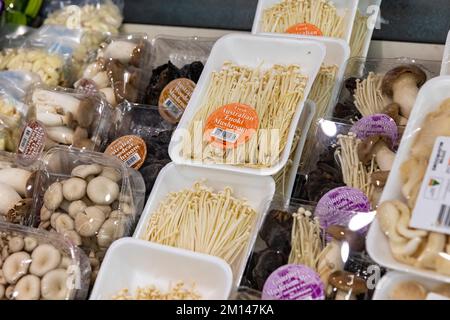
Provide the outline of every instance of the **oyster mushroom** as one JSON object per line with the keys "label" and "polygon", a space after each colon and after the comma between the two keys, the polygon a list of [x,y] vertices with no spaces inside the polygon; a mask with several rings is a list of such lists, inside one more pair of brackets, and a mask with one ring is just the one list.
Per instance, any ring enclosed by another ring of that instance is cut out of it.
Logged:
{"label": "oyster mushroom", "polygon": [[20,216],[26,212],[28,208],[29,202],[25,200],[23,200],[21,196],[10,186],[2,183],[0,183],[0,214],[6,217],[10,221],[14,221],[16,216],[18,215]]}
{"label": "oyster mushroom", "polygon": [[69,201],[76,201],[82,199],[86,194],[86,190],[87,184],[85,180],[78,178],[71,178],[63,182],[63,192],[64,198],[68,200]]}
{"label": "oyster mushroom", "polygon": [[78,178],[86,179],[88,176],[101,174],[104,169],[103,168],[103,167],[97,164],[93,164],[89,165],[81,165],[76,167],[72,170],[71,175],[74,177],[80,177]]}
{"label": "oyster mushroom", "polygon": [[427,160],[419,160],[412,158],[403,163],[400,169],[400,174],[404,183],[401,190],[403,195],[407,200],[410,207],[415,207],[416,200],[420,191],[421,183],[425,175],[427,167]]}
{"label": "oyster mushroom", "polygon": [[30,273],[31,273],[39,277],[41,277],[48,272],[58,267],[60,263],[61,259],[61,255],[59,251],[53,246],[49,244],[41,244],[33,251],[31,256],[32,260],[30,267]]}
{"label": "oyster mushroom", "polygon": [[424,239],[418,237],[418,238],[409,239],[402,242],[395,242],[391,241],[389,244],[393,255],[395,259],[406,264],[413,265],[417,264],[417,259],[413,256],[419,249]]}
{"label": "oyster mushroom", "polygon": [[20,279],[17,283],[14,288],[14,298],[17,300],[39,300],[41,291],[41,283],[40,278],[34,275],[26,275]]}
{"label": "oyster mushroom", "polygon": [[367,138],[358,145],[358,156],[360,160],[363,164],[369,164],[373,157],[375,156],[378,165],[382,171],[390,171],[393,165],[395,158],[395,154],[390,148],[386,142],[386,138],[378,135]]}
{"label": "oyster mushroom", "polygon": [[109,205],[113,203],[119,196],[120,189],[117,183],[105,177],[99,176],[90,181],[87,187],[87,195],[95,204],[100,205]]}
{"label": "oyster mushroom", "polygon": [[41,281],[41,290],[42,298],[46,300],[64,300],[68,298],[69,288],[68,290],[67,283],[68,275],[66,269],[57,269],[49,272],[44,275]]}
{"label": "oyster mushroom", "polygon": [[396,285],[392,290],[389,295],[392,300],[425,300],[428,293],[425,287],[419,283],[412,281],[402,282]]}
{"label": "oyster mushroom", "polygon": [[81,236],[86,237],[90,237],[95,235],[101,227],[105,221],[105,215],[103,211],[95,207],[88,207],[82,212],[77,215],[75,219],[75,229]]}
{"label": "oyster mushroom", "polygon": [[5,169],[0,169],[0,183],[2,183],[11,186],[21,197],[25,197],[29,194],[29,190],[33,184],[34,178],[33,173],[27,170],[22,169],[18,168],[7,168]]}
{"label": "oyster mushroom", "polygon": [[411,112],[417,97],[419,89],[426,81],[427,77],[424,71],[415,65],[402,65],[391,70],[386,73],[383,79],[382,86],[382,90],[383,94],[392,99],[394,102],[399,104],[401,109],[401,113],[404,117],[409,118]]}
{"label": "oyster mushroom", "polygon": [[400,217],[397,223],[396,228],[399,234],[404,237],[410,239],[421,237],[425,237],[428,235],[427,231],[421,230],[409,229],[409,225],[411,218],[411,212],[409,208],[405,204],[400,201],[395,201],[394,204],[395,208],[400,211]]}
{"label": "oyster mushroom", "polygon": [[417,259],[416,267],[431,269],[436,269],[436,261],[440,253],[444,251],[446,243],[446,235],[432,232],[428,235],[428,239],[425,247],[422,251],[420,255]]}
{"label": "oyster mushroom", "polygon": [[377,210],[377,216],[379,223],[381,229],[391,241],[401,243],[403,243],[407,240],[399,234],[396,228],[397,223],[400,218],[400,211],[397,209],[395,201],[386,201],[379,206]]}
{"label": "oyster mushroom", "polygon": [[5,261],[3,267],[3,274],[6,281],[10,284],[14,284],[23,276],[27,273],[31,262],[31,258],[29,254],[25,252],[17,252],[9,256]]}
{"label": "oyster mushroom", "polygon": [[450,255],[448,254],[443,253],[439,253],[436,259],[436,271],[441,274],[445,275],[450,276]]}
{"label": "oyster mushroom", "polygon": [[58,209],[64,199],[63,194],[63,188],[61,183],[60,182],[56,182],[52,184],[51,184],[47,190],[44,195],[44,206],[48,209],[52,211]]}

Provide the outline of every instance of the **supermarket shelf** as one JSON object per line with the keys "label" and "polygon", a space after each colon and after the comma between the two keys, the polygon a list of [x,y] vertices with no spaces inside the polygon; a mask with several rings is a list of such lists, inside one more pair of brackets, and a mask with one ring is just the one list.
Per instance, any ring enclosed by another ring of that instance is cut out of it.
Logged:
{"label": "supermarket shelf", "polygon": [[[417,59],[432,60],[438,61],[442,60],[445,45],[401,42],[385,41],[377,41],[372,41],[368,56],[372,58],[386,58],[409,57],[413,57]],[[130,33],[142,32],[147,34],[151,37],[162,34],[166,35],[187,36],[214,37],[219,37],[236,31],[215,29],[177,27],[136,24],[124,24],[123,28],[123,32]]]}

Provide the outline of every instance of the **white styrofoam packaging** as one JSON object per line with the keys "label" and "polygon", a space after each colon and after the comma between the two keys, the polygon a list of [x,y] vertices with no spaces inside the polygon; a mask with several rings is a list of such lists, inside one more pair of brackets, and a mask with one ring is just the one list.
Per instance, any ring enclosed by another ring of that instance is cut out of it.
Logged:
{"label": "white styrofoam packaging", "polygon": [[236,260],[235,264],[232,267],[234,274],[235,287],[238,286],[245,268],[247,260],[250,254],[258,233],[269,207],[275,193],[275,183],[272,177],[263,177],[236,173],[213,169],[188,166],[169,163],[160,171],[152,191],[139,221],[133,237],[139,239],[144,239],[148,222],[152,214],[158,207],[161,201],[170,193],[192,188],[195,183],[201,181],[216,191],[221,191],[228,187],[232,187],[234,198],[246,199],[248,204],[257,212],[258,216],[247,246],[244,250],[241,258]]}
{"label": "white styrofoam packaging", "polygon": [[444,54],[442,63],[441,74],[442,76],[446,75],[450,75],[450,30],[447,37],[446,44],[444,50]]}
{"label": "white styrofoam packaging", "polygon": [[143,288],[154,286],[164,293],[171,287],[181,280],[188,289],[193,285],[195,289],[201,296],[203,300],[223,300],[228,298],[232,287],[232,274],[230,266],[224,261],[218,258],[185,250],[157,244],[146,241],[130,238],[122,238],[112,244],[107,252],[98,274],[94,287],[89,300],[110,300],[122,290],[126,288],[133,297],[138,287]]}
{"label": "white styrofoam packaging", "polygon": [[[192,166],[213,168],[248,174],[267,176],[273,175],[280,171],[287,163],[294,136],[305,102],[325,56],[326,47],[316,41],[306,40],[298,41],[297,39],[269,36],[260,36],[245,34],[229,34],[219,39],[215,44],[198,83],[169,145],[169,154],[173,162]],[[220,70],[226,60],[237,64],[255,68],[262,65],[262,69],[278,64],[286,65],[293,64],[299,65],[302,73],[308,77],[304,99],[298,104],[295,115],[292,120],[286,146],[283,151],[278,162],[271,167],[259,169],[233,165],[204,163],[205,162],[184,158],[181,153],[182,148],[183,134],[188,128],[206,94],[212,76],[212,72]]]}
{"label": "white styrofoam packaging", "polygon": [[390,295],[394,288],[399,284],[405,282],[414,282],[418,283],[422,285],[430,292],[438,287],[442,283],[438,281],[416,276],[409,274],[396,271],[391,271],[386,274],[378,281],[372,300],[392,300]]}
{"label": "white styrofoam packaging", "polygon": [[361,14],[368,17],[368,26],[367,24],[368,31],[364,42],[363,51],[361,56],[366,58],[369,50],[372,37],[374,31],[377,26],[378,20],[379,22],[380,10],[382,0],[359,0],[358,9]]}
{"label": "white styrofoam packaging", "polygon": [[[358,6],[358,0],[332,0],[331,2],[336,6],[338,14],[341,15],[345,14],[344,40],[348,43],[350,42],[352,32],[353,24]],[[284,0],[259,0],[258,3],[254,20],[252,30],[252,34],[277,34],[275,33],[264,33],[262,24],[263,12],[268,8],[274,5],[282,2]]]}
{"label": "white styrofoam packaging", "polygon": [[[435,110],[448,98],[450,98],[450,76],[441,76],[429,80],[420,90],[406,128],[399,148],[389,177],[381,198],[380,203],[391,200],[397,200],[406,201],[401,192],[402,184],[400,174],[400,166],[409,158],[411,148],[418,133],[427,115]],[[450,276],[443,275],[431,270],[425,270],[399,262],[392,255],[388,240],[380,227],[377,219],[375,219],[370,228],[367,239],[366,245],[368,252],[374,261],[387,268],[407,272],[411,274],[450,283]]]}

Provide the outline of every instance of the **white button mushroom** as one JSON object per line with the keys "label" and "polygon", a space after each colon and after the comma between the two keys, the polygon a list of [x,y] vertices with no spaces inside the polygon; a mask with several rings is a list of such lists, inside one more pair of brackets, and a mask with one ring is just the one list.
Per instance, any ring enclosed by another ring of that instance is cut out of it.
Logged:
{"label": "white button mushroom", "polygon": [[33,275],[26,275],[18,281],[14,289],[14,293],[13,295],[16,300],[39,300],[41,291],[41,285],[40,280],[37,276]]}
{"label": "white button mushroom", "polygon": [[0,300],[2,300],[5,294],[5,286],[0,284]]}
{"label": "white button mushroom", "polygon": [[31,258],[29,254],[25,252],[18,252],[9,256],[5,261],[3,267],[3,272],[5,280],[10,284],[15,284],[23,275],[27,274],[31,262]]}
{"label": "white button mushroom", "polygon": [[71,175],[74,177],[78,177],[84,179],[91,175],[97,175],[101,173],[103,169],[101,165],[96,164],[93,164],[89,165],[81,165],[76,167],[72,170]]}
{"label": "white button mushroom", "polygon": [[9,241],[9,249],[11,253],[19,252],[23,250],[24,246],[24,241],[22,237],[18,236],[14,237],[12,237]]}
{"label": "white button mushroom", "polygon": [[71,178],[63,182],[63,192],[64,198],[68,200],[69,201],[74,201],[82,199],[85,196],[87,183],[83,179],[77,178]]}
{"label": "white button mushroom", "polygon": [[69,288],[67,288],[67,283],[68,275],[66,269],[57,269],[51,271],[44,275],[41,281],[41,292],[43,299],[48,300],[64,300],[68,298]]}
{"label": "white button mushroom", "polygon": [[59,251],[53,246],[49,244],[41,244],[34,250],[31,256],[32,260],[30,268],[30,273],[31,273],[39,277],[41,277],[48,272],[58,267],[61,261],[61,255]]}
{"label": "white button mushroom", "polygon": [[66,237],[76,246],[81,246],[82,244],[82,240],[79,234],[74,230],[67,230],[62,233],[64,237]]}
{"label": "white button mushroom", "polygon": [[44,222],[50,220],[51,216],[52,216],[53,212],[47,209],[44,204],[44,206],[41,209],[40,214],[40,218],[41,222]]}
{"label": "white button mushroom", "polygon": [[103,169],[100,175],[101,176],[105,177],[117,183],[121,180],[121,174],[119,170],[115,168],[109,167],[103,167]]}
{"label": "white button mushroom", "polygon": [[74,220],[76,217],[76,216],[79,212],[83,212],[87,207],[86,203],[84,201],[80,200],[79,200],[71,203],[68,209],[68,213]]}
{"label": "white button mushroom", "polygon": [[29,252],[30,253],[37,247],[38,243],[38,242],[35,238],[31,237],[25,237],[24,240],[24,245],[25,251]]}
{"label": "white button mushroom", "polygon": [[55,221],[55,228],[58,233],[62,233],[67,230],[67,231],[74,230],[74,220],[67,214],[60,214]]}
{"label": "white button mushroom", "polygon": [[100,176],[94,179],[88,184],[87,191],[88,196],[95,204],[100,205],[109,205],[113,203],[119,196],[120,189],[117,183],[105,177]]}
{"label": "white button mushroom", "polygon": [[103,248],[105,248],[109,246],[113,241],[123,236],[124,234],[124,226],[122,222],[118,219],[113,219],[113,218],[105,221],[105,222],[100,229],[97,235],[98,245]]}
{"label": "white button mushroom", "polygon": [[103,224],[105,220],[105,213],[101,210],[95,207],[87,207],[84,212],[77,215],[75,219],[75,229],[81,236],[85,237],[89,237],[94,236]]}
{"label": "white button mushroom", "polygon": [[48,209],[52,211],[58,209],[64,199],[63,196],[63,188],[61,183],[60,182],[56,182],[52,184],[51,184],[47,190],[44,195],[44,206]]}

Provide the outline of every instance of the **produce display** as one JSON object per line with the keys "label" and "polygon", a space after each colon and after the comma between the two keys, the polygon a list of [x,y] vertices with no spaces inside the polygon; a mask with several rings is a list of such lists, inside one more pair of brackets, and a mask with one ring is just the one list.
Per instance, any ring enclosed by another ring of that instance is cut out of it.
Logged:
{"label": "produce display", "polygon": [[366,58],[377,1],[259,0],[252,35],[234,34],[218,39],[122,33],[123,0],[70,0],[47,3],[41,13],[46,19],[40,28],[5,27],[0,34],[0,300],[194,300],[219,299],[258,300],[429,300],[450,298],[450,208],[448,190],[450,139],[450,86],[448,77],[438,76],[441,63],[410,58],[388,59]]}

